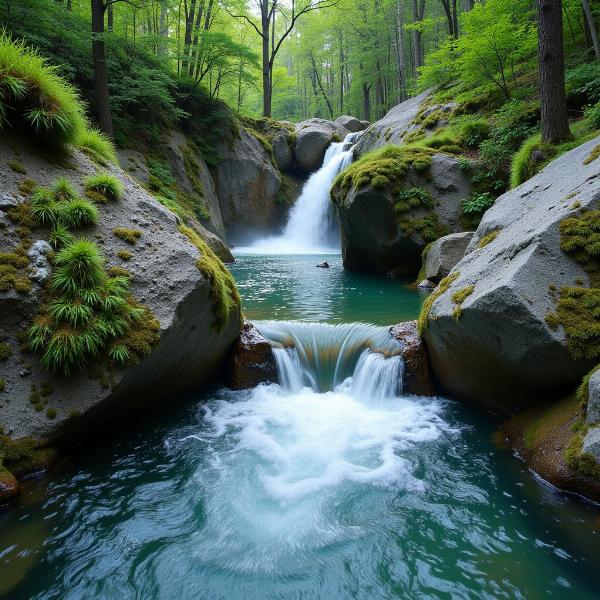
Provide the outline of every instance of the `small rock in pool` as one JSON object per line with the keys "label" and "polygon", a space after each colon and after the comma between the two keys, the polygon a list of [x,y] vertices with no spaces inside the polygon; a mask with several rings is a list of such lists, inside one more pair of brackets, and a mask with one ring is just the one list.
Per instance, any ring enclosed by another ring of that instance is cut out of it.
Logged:
{"label": "small rock in pool", "polygon": [[419,283],[417,287],[420,289],[425,290],[431,290],[435,288],[437,286],[433,282],[427,279],[424,279]]}
{"label": "small rock in pool", "polygon": [[327,269],[331,267],[330,266],[328,262],[324,262],[317,265],[315,266],[318,268],[323,268]]}

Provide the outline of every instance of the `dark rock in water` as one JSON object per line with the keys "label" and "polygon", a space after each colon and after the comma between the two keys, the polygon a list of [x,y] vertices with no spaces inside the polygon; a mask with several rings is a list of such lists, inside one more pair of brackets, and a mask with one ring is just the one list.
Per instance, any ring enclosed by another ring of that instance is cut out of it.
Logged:
{"label": "dark rock in water", "polygon": [[315,266],[318,268],[320,268],[329,269],[330,267],[329,263],[325,261],[326,262],[321,263]]}
{"label": "dark rock in water", "polygon": [[261,383],[272,383],[277,381],[277,371],[271,344],[264,338],[253,324],[248,322],[244,324],[243,329],[234,347],[229,374],[229,387],[236,390],[251,388]]}
{"label": "dark rock in water", "polygon": [[423,279],[417,286],[419,289],[424,290],[433,290],[436,286],[437,285],[428,279]]}
{"label": "dark rock in water", "polygon": [[7,503],[19,494],[19,485],[17,480],[9,471],[0,470],[0,504]]}
{"label": "dark rock in water", "polygon": [[434,395],[434,388],[432,383],[425,344],[418,334],[416,321],[410,321],[398,324],[390,328],[390,332],[393,337],[403,344],[402,356],[404,363],[403,386],[403,393],[424,396],[430,396]]}

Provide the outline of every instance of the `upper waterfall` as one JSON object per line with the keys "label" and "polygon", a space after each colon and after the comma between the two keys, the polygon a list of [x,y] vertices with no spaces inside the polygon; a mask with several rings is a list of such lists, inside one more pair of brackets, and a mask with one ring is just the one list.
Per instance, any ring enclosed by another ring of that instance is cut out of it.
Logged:
{"label": "upper waterfall", "polygon": [[361,132],[349,134],[342,142],[332,143],[326,151],[321,168],[312,174],[306,182],[300,196],[290,212],[287,223],[280,235],[259,240],[250,246],[237,249],[244,253],[289,254],[339,253],[339,231],[336,214],[329,198],[331,186],[336,175],[352,162],[354,146],[360,136]]}

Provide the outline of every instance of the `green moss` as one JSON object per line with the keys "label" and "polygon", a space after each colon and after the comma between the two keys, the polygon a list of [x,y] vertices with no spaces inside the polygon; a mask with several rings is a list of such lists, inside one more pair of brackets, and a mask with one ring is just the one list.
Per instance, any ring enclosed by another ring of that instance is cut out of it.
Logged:
{"label": "green moss", "polygon": [[142,234],[142,232],[138,230],[131,229],[120,227],[118,227],[113,230],[113,234],[122,240],[132,245],[135,245]]}
{"label": "green moss", "polygon": [[525,141],[517,153],[513,156],[511,168],[511,188],[517,187],[535,175],[546,161],[539,161],[533,162],[532,157],[533,153],[538,151],[548,156],[552,156],[554,152],[551,146],[542,142],[540,134],[536,134]]}
{"label": "green moss", "polygon": [[431,242],[426,245],[421,254],[421,267],[416,279],[415,283],[418,284],[426,278],[425,274],[427,257],[431,248],[432,242]]}
{"label": "green moss", "polygon": [[234,309],[240,311],[241,301],[234,279],[226,267],[195,231],[188,227],[181,225],[178,230],[189,239],[203,255],[198,259],[196,264],[198,268],[209,281],[211,286],[212,309],[215,319],[213,326],[217,331],[221,331],[228,321],[230,314]]}
{"label": "green moss", "polygon": [[596,480],[600,480],[600,465],[592,454],[583,451],[583,442],[586,435],[589,430],[589,426],[580,422],[574,433],[570,443],[565,451],[565,461],[569,469],[579,476]]}
{"label": "green moss", "polygon": [[94,193],[95,195],[99,195],[106,200],[115,201],[122,200],[124,191],[123,185],[117,177],[105,171],[104,171],[88,177],[84,181],[84,188],[87,194]]}
{"label": "green moss", "polygon": [[1,341],[0,346],[0,361],[6,361],[12,354],[12,352],[9,345]]}
{"label": "green moss", "polygon": [[469,285],[455,292],[451,297],[452,300],[456,306],[453,311],[452,316],[455,320],[459,320],[462,315],[462,304],[473,292],[476,286],[472,285]]}
{"label": "green moss", "polygon": [[118,266],[112,266],[107,269],[107,272],[109,276],[114,277],[123,277],[130,278],[132,274],[128,270]]}
{"label": "green moss", "polygon": [[5,434],[0,426],[0,466],[4,465],[7,470],[17,476],[21,476],[49,468],[56,457],[55,449],[45,446],[43,441],[38,441],[31,437],[27,437],[14,440]]}
{"label": "green moss", "polygon": [[494,241],[498,236],[501,230],[497,229],[492,231],[479,240],[478,246],[479,248],[483,248],[485,247]]}
{"label": "green moss", "polygon": [[347,192],[352,187],[357,189],[369,185],[380,188],[388,187],[397,193],[401,192],[400,185],[409,168],[419,171],[427,171],[431,165],[431,157],[434,153],[433,149],[414,146],[394,146],[390,145],[367,153],[340,173],[336,178],[332,187],[332,192],[340,191]]}
{"label": "green moss", "polygon": [[35,228],[38,224],[32,213],[32,207],[30,202],[24,202],[10,208],[6,212],[7,216],[14,222],[24,227],[31,229]]}
{"label": "green moss", "polygon": [[36,412],[41,412],[47,403],[40,391],[35,384],[32,384],[30,393],[29,398],[30,403],[32,404]]}
{"label": "green moss", "polygon": [[431,307],[435,301],[445,293],[449,289],[453,282],[457,280],[460,275],[460,272],[454,272],[442,279],[436,288],[427,298],[423,304],[417,324],[418,332],[422,336],[429,323]]}
{"label": "green moss", "polygon": [[421,208],[430,209],[434,207],[434,201],[431,195],[425,190],[415,187],[402,191],[398,196],[398,200],[394,207],[396,215],[400,215],[407,212]]}
{"label": "green moss", "polygon": [[600,144],[593,148],[591,152],[588,156],[583,162],[584,166],[589,164],[595,160],[600,157]]}
{"label": "green moss", "polygon": [[449,232],[448,227],[440,222],[436,213],[432,212],[422,218],[404,219],[398,220],[398,225],[405,234],[411,236],[416,234],[420,235],[425,242],[432,242],[445,235]]}
{"label": "green moss", "polygon": [[37,187],[37,183],[31,179],[26,179],[19,183],[18,187],[18,191],[24,196],[30,196]]}
{"label": "green moss", "polygon": [[6,383],[5,379],[1,378],[0,379],[0,393],[5,391],[6,389]]}
{"label": "green moss", "polygon": [[20,161],[16,160],[8,160],[7,164],[11,170],[17,173],[22,174],[27,174],[27,170],[23,164]]}
{"label": "green moss", "polygon": [[523,436],[523,440],[526,448],[530,450],[543,445],[547,442],[548,438],[554,436],[555,432],[579,414],[576,397],[572,394],[563,400],[552,405],[533,420],[525,430]]}
{"label": "green moss", "polygon": [[561,249],[570,255],[585,268],[592,278],[594,286],[600,284],[600,210],[585,211],[581,216],[568,217],[560,223]]}
{"label": "green moss", "polygon": [[133,256],[131,252],[124,250],[121,250],[117,251],[117,256],[121,259],[125,261],[129,261],[132,257]]}
{"label": "green moss", "polygon": [[56,418],[58,414],[58,413],[57,409],[53,407],[49,407],[46,412],[46,415],[48,419],[52,420]]}

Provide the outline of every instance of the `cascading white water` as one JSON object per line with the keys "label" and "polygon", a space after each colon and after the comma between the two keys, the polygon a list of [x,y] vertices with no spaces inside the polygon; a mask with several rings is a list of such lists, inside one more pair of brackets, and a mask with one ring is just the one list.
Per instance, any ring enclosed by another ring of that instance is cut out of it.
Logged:
{"label": "cascading white water", "polygon": [[331,186],[336,175],[352,162],[354,146],[361,132],[349,134],[342,142],[332,143],[326,151],[321,168],[310,176],[305,184],[301,194],[291,211],[286,225],[280,236],[259,240],[250,246],[236,249],[241,253],[290,254],[313,254],[339,252],[339,232],[335,214],[329,198]]}

